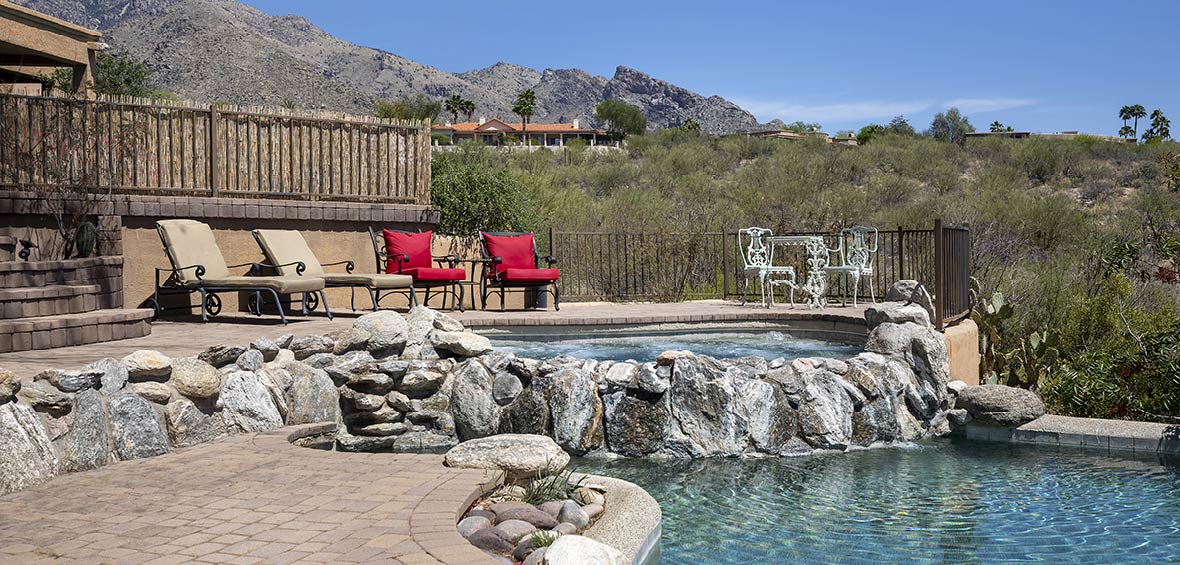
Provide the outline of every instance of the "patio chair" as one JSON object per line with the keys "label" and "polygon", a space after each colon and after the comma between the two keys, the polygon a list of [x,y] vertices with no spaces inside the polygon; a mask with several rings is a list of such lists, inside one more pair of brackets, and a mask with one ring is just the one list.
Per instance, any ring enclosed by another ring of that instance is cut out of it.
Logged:
{"label": "patio chair", "polygon": [[408,289],[411,305],[417,305],[416,288],[424,291],[423,305],[428,303],[433,289],[442,296],[444,308],[448,294],[452,298],[451,311],[457,306],[460,311],[464,311],[463,300],[464,289],[462,282],[468,279],[467,270],[455,267],[456,259],[453,255],[439,256],[432,255],[433,231],[413,232],[383,229],[379,237],[375,229],[369,228],[378,269],[390,274],[409,275],[412,280],[412,287]]}
{"label": "patio chair", "polygon": [[[557,283],[560,277],[560,271],[552,266],[558,261],[554,256],[541,257],[537,254],[534,234],[530,232],[479,232],[486,268],[485,273],[481,280],[481,305],[486,310],[486,300],[489,293],[499,289],[501,311],[505,311],[505,298],[508,288],[524,292],[530,290],[549,293],[554,297],[554,311],[560,310],[560,292]],[[547,268],[541,268],[540,264],[543,259]]]}
{"label": "patio chair", "polygon": [[[273,298],[283,325],[287,322],[279,294],[301,295],[301,308],[304,316],[322,301],[328,319],[332,316],[323,292],[326,283],[321,278],[308,276],[258,276],[262,269],[294,266],[297,273],[302,273],[306,266],[299,262],[283,265],[270,265],[262,263],[246,263],[238,265],[227,265],[208,224],[188,219],[170,219],[157,221],[157,230],[172,268],[156,268],[155,290],[151,301],[157,316],[164,309],[159,301],[162,296],[201,293],[200,305],[202,322],[220,313],[222,304],[218,292],[253,291],[248,303],[248,310],[257,315],[262,315],[264,293]],[[230,269],[250,266],[250,276],[230,275]],[[161,278],[165,272],[169,273],[166,278]]]}
{"label": "patio chair", "polygon": [[[862,277],[868,278],[871,300],[875,302],[875,291],[871,279],[873,272],[874,260],[878,247],[878,229],[870,226],[856,226],[840,230],[838,245],[835,249],[828,249],[829,253],[837,253],[839,264],[830,266],[824,268],[825,274],[835,274],[839,276],[846,276],[851,279],[853,294],[853,306],[857,306],[859,283]],[[842,293],[842,305],[846,305],[846,293]]]}
{"label": "patio chair", "polygon": [[[284,276],[310,276],[323,279],[326,287],[348,287],[352,293],[350,300],[351,307],[355,311],[355,289],[360,288],[365,289],[371,300],[373,311],[378,311],[382,291],[401,289],[413,290],[413,279],[408,275],[354,273],[355,264],[351,259],[329,263],[321,263],[312,251],[299,231],[291,230],[260,229],[251,232],[270,263],[277,265],[277,273]],[[324,267],[338,266],[344,265],[344,273],[324,271]]]}
{"label": "patio chair", "polygon": [[[774,286],[786,286],[790,291],[790,304],[794,306],[794,292],[798,287],[795,277],[795,269],[790,266],[776,266],[772,264],[773,250],[766,243],[765,238],[773,233],[770,229],[758,227],[749,227],[738,232],[739,249],[742,249],[743,269],[747,289],[749,288],[751,279],[756,277],[758,281],[761,301],[765,307],[773,306]],[[743,306],[747,303],[745,292],[743,294]]]}

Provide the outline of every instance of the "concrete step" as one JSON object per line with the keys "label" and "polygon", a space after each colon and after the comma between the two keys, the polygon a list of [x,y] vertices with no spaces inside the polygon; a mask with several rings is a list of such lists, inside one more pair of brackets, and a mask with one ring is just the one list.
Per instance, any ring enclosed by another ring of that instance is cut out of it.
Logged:
{"label": "concrete step", "polygon": [[4,320],[0,320],[0,353],[54,348],[117,340],[148,335],[151,331],[150,321],[153,313],[152,309],[104,309],[87,312]]}
{"label": "concrete step", "polygon": [[71,284],[69,285],[51,285],[35,287],[0,288],[0,320],[5,320],[87,312],[95,310],[119,307],[118,298],[114,293],[105,291],[99,284]]}

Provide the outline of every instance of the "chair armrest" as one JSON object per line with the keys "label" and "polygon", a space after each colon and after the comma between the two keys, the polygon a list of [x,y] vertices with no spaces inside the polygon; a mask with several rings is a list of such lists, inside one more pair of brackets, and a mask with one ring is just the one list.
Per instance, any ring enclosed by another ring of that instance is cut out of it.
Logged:
{"label": "chair armrest", "polygon": [[445,255],[441,256],[432,256],[433,260],[440,265],[444,264],[444,263],[453,268],[455,264],[457,259],[455,255]]}
{"label": "chair armrest", "polygon": [[554,265],[558,263],[557,258],[551,255],[543,258],[548,265],[548,266],[552,267]]}
{"label": "chair armrest", "polygon": [[388,256],[388,257],[396,262],[397,266],[397,273],[401,275],[402,269],[402,265],[409,262],[410,258],[408,254],[396,254]]}
{"label": "chair armrest", "polygon": [[251,262],[235,265],[227,265],[227,268],[237,268],[250,266],[249,275],[258,276],[263,268],[272,268],[276,269],[281,267],[296,266],[296,275],[302,275],[306,268],[305,263],[299,261],[288,263],[275,265],[259,262]]}
{"label": "chair armrest", "polygon": [[330,263],[323,263],[322,266],[332,266],[345,265],[345,269],[347,273],[352,273],[355,268],[355,263],[351,260],[346,260]]}
{"label": "chair armrest", "polygon": [[199,265],[194,265],[177,268],[166,268],[156,267],[155,269],[157,277],[164,272],[169,272],[173,275],[179,274],[180,272],[191,269],[195,269],[194,274],[198,280],[202,279],[206,270],[203,265],[197,264]]}

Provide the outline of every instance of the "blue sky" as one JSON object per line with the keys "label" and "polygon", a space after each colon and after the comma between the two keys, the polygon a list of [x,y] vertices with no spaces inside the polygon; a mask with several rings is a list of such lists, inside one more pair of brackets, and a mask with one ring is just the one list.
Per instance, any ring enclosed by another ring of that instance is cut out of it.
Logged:
{"label": "blue sky", "polygon": [[538,69],[575,67],[610,78],[617,65],[626,65],[706,95],[718,94],[738,103],[764,121],[774,118],[820,122],[831,134],[903,114],[922,130],[934,113],[954,104],[981,130],[994,119],[1022,130],[1049,132],[1071,130],[1114,135],[1119,128],[1118,107],[1133,103],[1164,110],[1174,121],[1180,118],[1180,1],[990,0],[977,2],[893,1],[795,2],[757,1],[704,2],[638,1],[553,2],[479,1],[416,2],[369,0],[247,0],[250,4],[272,15],[299,14],[334,35],[355,43],[381,49],[448,71],[459,72],[505,61]]}

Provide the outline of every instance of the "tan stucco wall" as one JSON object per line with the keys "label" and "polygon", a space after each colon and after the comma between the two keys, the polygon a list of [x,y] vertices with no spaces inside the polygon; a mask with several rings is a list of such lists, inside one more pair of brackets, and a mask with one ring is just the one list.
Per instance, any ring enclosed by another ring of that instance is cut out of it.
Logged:
{"label": "tan stucco wall", "polygon": [[950,376],[952,380],[960,380],[970,385],[980,385],[979,362],[979,346],[978,327],[974,321],[967,319],[945,330],[945,335],[947,342],[950,367]]}

